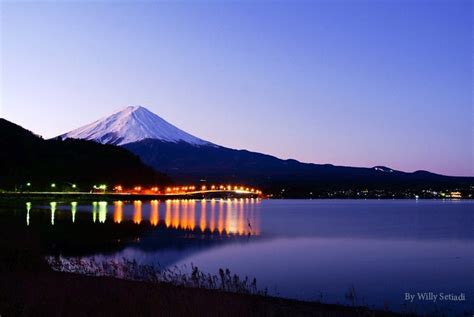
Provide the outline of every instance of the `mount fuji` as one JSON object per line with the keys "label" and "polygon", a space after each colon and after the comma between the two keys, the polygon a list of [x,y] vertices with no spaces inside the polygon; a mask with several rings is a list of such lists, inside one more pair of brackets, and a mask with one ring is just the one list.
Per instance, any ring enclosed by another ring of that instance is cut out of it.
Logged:
{"label": "mount fuji", "polygon": [[468,187],[474,183],[472,177],[454,177],[435,174],[425,171],[419,171],[408,173],[381,166],[369,168],[338,166],[323,164],[303,163],[292,159],[284,160],[269,155],[224,147],[196,137],[178,128],[141,106],[130,106],[109,116],[60,136],[63,140],[68,138],[92,140],[96,142],[120,146],[139,156],[142,161],[156,170],[165,173],[178,183],[202,182],[213,183],[241,183],[251,186],[258,186],[267,192],[279,195],[285,192],[286,197],[312,197],[313,193],[325,193],[337,191],[355,191],[371,189],[394,190],[420,189],[429,188],[453,188]]}
{"label": "mount fuji", "polygon": [[198,146],[203,145],[211,145],[213,144],[193,136],[169,123],[157,115],[142,106],[129,106],[109,116],[100,119],[92,123],[67,133],[60,136],[63,140],[67,138],[92,140],[101,143],[117,145],[122,145],[147,139],[152,139],[175,143],[182,142]]}

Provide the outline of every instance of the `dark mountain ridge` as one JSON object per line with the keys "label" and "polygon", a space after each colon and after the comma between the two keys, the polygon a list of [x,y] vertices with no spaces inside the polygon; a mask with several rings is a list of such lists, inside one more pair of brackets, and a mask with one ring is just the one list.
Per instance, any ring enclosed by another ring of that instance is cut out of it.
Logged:
{"label": "dark mountain ridge", "polygon": [[426,189],[467,188],[474,183],[474,177],[453,177],[436,174],[425,171],[419,171],[408,173],[380,166],[372,168],[336,166],[327,164],[302,163],[293,159],[285,160],[279,159],[273,156],[244,150],[237,150],[219,146],[197,146],[182,142],[174,143],[151,139],[147,139],[122,146],[139,156],[147,164],[161,170],[169,175],[178,182],[198,182],[204,180],[209,183],[241,183],[251,186],[258,186],[269,192],[276,193],[284,190],[289,193],[305,193],[325,191],[379,189],[390,190],[413,189]]}
{"label": "dark mountain ridge", "polygon": [[58,189],[75,184],[85,190],[89,190],[93,184],[120,184],[124,186],[166,184],[171,182],[169,177],[142,163],[139,157],[122,148],[111,145],[105,145],[90,141],[73,139],[62,140],[58,139],[45,140],[29,131],[0,117],[0,149],[0,189],[24,189],[28,182],[33,190],[44,189],[50,189],[51,184],[56,183]]}

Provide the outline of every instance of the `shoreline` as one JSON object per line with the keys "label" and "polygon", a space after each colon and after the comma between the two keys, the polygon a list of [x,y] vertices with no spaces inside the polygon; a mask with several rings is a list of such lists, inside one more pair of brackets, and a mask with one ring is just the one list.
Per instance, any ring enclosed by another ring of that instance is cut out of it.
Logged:
{"label": "shoreline", "polygon": [[426,201],[473,201],[474,197],[449,198],[431,197],[369,197],[309,197],[304,198],[298,197],[276,197],[236,196],[211,196],[199,194],[179,195],[169,195],[135,194],[95,193],[51,193],[19,192],[0,192],[0,200],[20,200],[24,201],[31,200],[35,201],[48,200],[81,201],[108,201],[157,200],[163,201],[181,199],[199,200],[224,199],[245,199],[249,198],[265,200],[353,200],[388,200],[399,201],[403,200]]}

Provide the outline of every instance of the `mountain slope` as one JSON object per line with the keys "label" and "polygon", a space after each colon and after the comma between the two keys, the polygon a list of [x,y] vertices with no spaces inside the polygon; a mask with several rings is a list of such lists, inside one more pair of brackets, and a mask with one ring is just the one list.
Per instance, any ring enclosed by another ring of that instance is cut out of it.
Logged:
{"label": "mountain slope", "polygon": [[295,160],[282,160],[272,156],[243,150],[238,150],[222,147],[203,146],[195,147],[185,143],[172,143],[149,139],[124,145],[127,149],[141,157],[144,162],[166,173],[179,182],[184,182],[205,180],[209,183],[242,183],[263,188],[267,192],[280,193],[283,188],[290,196],[306,195],[310,192],[324,192],[335,190],[391,189],[396,190],[404,189],[429,188],[467,187],[474,182],[474,177],[452,177],[435,174],[424,171],[409,173],[393,170],[385,167],[363,168],[302,163]]}
{"label": "mountain slope", "polygon": [[63,139],[70,138],[92,140],[102,143],[107,144],[121,145],[146,139],[157,139],[168,142],[184,142],[195,145],[211,145],[211,143],[200,139],[191,135],[186,132],[179,129],[145,108],[140,106],[129,106],[109,116],[105,117],[85,126],[59,136]]}
{"label": "mountain slope", "polygon": [[64,141],[58,139],[44,140],[19,126],[4,119],[0,119],[0,170],[0,189],[11,189],[24,187],[27,182],[31,183],[35,190],[49,187],[52,182],[56,183],[58,188],[74,183],[85,190],[89,190],[93,184],[121,184],[125,185],[148,184],[161,184],[170,182],[169,177],[156,171],[142,163],[138,157],[124,149],[110,145],[104,145],[90,141],[69,139]]}

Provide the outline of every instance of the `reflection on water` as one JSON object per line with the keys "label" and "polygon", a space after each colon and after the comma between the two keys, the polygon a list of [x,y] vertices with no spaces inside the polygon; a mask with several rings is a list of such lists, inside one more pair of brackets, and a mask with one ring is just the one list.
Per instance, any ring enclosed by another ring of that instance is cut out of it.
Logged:
{"label": "reflection on water", "polygon": [[77,211],[77,202],[71,202],[71,208],[72,220],[73,224],[75,222],[75,218]]}
{"label": "reflection on water", "polygon": [[114,204],[114,214],[113,218],[115,223],[121,223],[123,218],[123,202],[121,201],[115,201]]}
{"label": "reflection on water", "polygon": [[51,211],[51,225],[54,225],[55,219],[55,215],[57,203],[56,202],[52,202],[50,203]]}
{"label": "reflection on water", "polygon": [[31,203],[32,202],[27,202],[26,204],[26,208],[27,212],[26,219],[27,226],[29,226],[30,217]]}
{"label": "reflection on water", "polygon": [[[140,201],[134,201],[132,205],[131,219],[134,223],[139,224],[148,217],[150,224],[156,226],[162,222],[168,228],[170,228],[193,231],[197,229],[204,233],[207,230],[212,233],[241,235],[254,234],[259,234],[259,230],[256,219],[256,215],[253,214],[253,208],[244,208],[244,206],[248,207],[259,202],[257,199],[229,199],[225,200],[221,199],[217,201],[213,199],[200,201],[190,200],[168,200],[161,202],[156,199],[144,204]],[[124,211],[128,206],[123,202],[117,200],[114,204],[113,215],[113,222],[120,223],[126,219],[127,215]],[[216,204],[218,204],[218,212],[216,216]],[[149,216],[144,216],[147,212]]]}
{"label": "reflection on water", "polygon": [[100,223],[104,223],[106,221],[107,209],[107,202],[103,201],[99,202],[99,209],[98,213],[99,217],[99,221]]}
{"label": "reflection on water", "polygon": [[166,203],[165,221],[166,228],[171,226],[171,201],[169,200],[167,200]]}
{"label": "reflection on water", "polygon": [[93,220],[94,224],[96,222],[97,214],[97,207],[98,203],[97,202],[93,202],[92,207],[93,205],[92,210]]}
{"label": "reflection on water", "polygon": [[[92,202],[92,208],[88,210],[92,213],[92,222],[97,223],[106,223],[109,213],[113,222],[119,224],[125,221],[132,221],[137,225],[148,219],[152,226],[157,226],[161,223],[167,228],[171,228],[192,231],[196,230],[213,233],[239,235],[260,235],[259,221],[253,205],[261,203],[259,199],[241,199],[184,200],[167,200],[163,202],[156,200],[145,202],[138,200],[129,203],[122,201],[115,201],[111,207],[106,201]],[[72,222],[75,223],[78,210],[78,202],[71,202],[70,207]],[[57,207],[57,202],[50,202],[51,225],[55,225],[55,215]],[[32,206],[30,201],[26,205],[26,223],[30,226],[30,211]],[[62,210],[66,206],[60,206]]]}
{"label": "reflection on water", "polygon": [[133,222],[137,224],[140,224],[142,220],[142,202],[138,200],[137,200],[133,202],[134,206],[133,221]]}
{"label": "reflection on water", "polygon": [[152,199],[151,204],[150,223],[155,226],[157,226],[159,222],[158,202],[158,200],[153,200]]}

